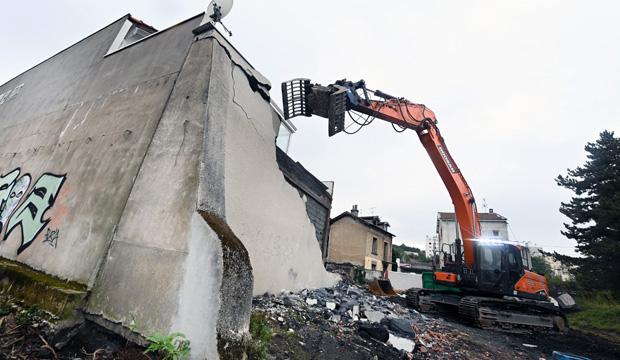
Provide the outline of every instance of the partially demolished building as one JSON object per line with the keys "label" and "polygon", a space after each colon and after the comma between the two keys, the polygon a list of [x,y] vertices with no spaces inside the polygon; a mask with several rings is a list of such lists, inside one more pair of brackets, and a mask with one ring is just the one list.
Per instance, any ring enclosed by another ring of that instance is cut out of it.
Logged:
{"label": "partially demolished building", "polygon": [[192,358],[213,358],[232,351],[248,329],[252,294],[332,285],[336,279],[324,270],[315,231],[299,193],[285,179],[276,162],[275,140],[281,120],[271,104],[270,84],[201,14],[160,32],[128,15],[0,86],[0,237],[0,289],[35,303],[74,324],[84,318],[131,338],[182,331],[192,343]]}

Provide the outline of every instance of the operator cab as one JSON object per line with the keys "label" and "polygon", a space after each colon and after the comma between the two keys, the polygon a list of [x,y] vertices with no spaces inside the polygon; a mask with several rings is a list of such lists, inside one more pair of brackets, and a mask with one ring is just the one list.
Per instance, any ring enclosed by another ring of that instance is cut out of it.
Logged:
{"label": "operator cab", "polygon": [[500,295],[512,295],[515,285],[524,275],[524,267],[520,249],[515,245],[503,243],[485,242],[476,242],[476,263],[478,278],[478,288],[482,291]]}

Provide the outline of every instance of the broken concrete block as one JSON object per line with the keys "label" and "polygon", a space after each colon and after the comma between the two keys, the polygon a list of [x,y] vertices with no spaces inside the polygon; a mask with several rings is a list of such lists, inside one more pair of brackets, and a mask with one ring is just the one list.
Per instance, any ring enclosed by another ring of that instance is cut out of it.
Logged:
{"label": "broken concrete block", "polygon": [[313,306],[311,305],[315,305],[319,302],[317,301],[319,300],[311,298],[307,298],[306,301],[307,304]]}

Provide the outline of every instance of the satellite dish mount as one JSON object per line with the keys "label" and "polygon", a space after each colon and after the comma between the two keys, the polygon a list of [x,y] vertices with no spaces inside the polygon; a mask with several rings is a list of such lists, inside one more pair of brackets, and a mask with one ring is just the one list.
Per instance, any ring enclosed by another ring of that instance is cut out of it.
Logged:
{"label": "satellite dish mount", "polygon": [[220,23],[226,32],[232,37],[232,32],[225,26],[222,20],[228,14],[232,8],[233,0],[212,0],[209,5],[206,14],[211,20],[211,21],[215,26],[215,23]]}

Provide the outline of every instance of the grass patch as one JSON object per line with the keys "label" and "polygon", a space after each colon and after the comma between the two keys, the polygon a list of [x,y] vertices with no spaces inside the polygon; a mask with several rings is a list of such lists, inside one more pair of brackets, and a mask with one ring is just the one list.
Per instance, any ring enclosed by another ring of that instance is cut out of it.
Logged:
{"label": "grass patch", "polygon": [[609,293],[601,292],[579,297],[575,300],[582,310],[568,315],[569,323],[572,328],[587,332],[595,333],[615,342],[620,342],[620,301],[612,297]]}
{"label": "grass patch", "polygon": [[173,333],[169,335],[161,335],[157,334],[146,338],[151,342],[149,346],[144,352],[144,354],[153,353],[159,354],[163,356],[163,360],[179,360],[188,358],[190,354],[190,343],[182,333]]}
{"label": "grass patch", "polygon": [[249,359],[263,360],[267,358],[267,349],[268,345],[271,340],[273,333],[264,314],[257,312],[251,314],[250,329],[251,339],[247,348],[247,354]]}

